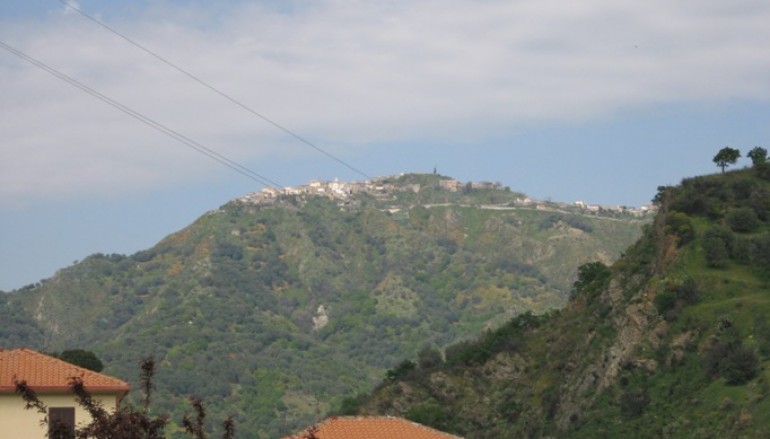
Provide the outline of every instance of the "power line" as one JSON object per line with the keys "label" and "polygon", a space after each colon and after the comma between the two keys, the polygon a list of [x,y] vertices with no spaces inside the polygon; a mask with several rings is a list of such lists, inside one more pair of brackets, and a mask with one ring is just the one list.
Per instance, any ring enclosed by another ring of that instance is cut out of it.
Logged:
{"label": "power line", "polygon": [[279,183],[259,174],[244,166],[166,126],[143,114],[105,95],[44,63],[9,45],[0,40],[0,47],[35,66],[102,101],[147,125],[229,168],[265,186],[282,187]]}
{"label": "power line", "polygon": [[82,16],[117,36],[182,74],[248,112],[266,122],[270,124],[304,144],[312,148],[367,179],[371,178],[367,174],[318,146],[289,129],[260,113],[236,99],[168,60],[162,56],[140,44],[127,36],[94,17],[91,16],[82,10],[64,0],[56,0]]}

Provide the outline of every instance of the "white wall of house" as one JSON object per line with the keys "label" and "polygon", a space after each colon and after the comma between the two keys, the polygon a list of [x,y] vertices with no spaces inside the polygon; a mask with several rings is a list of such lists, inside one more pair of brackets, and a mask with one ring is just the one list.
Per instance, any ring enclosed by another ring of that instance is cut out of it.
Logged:
{"label": "white wall of house", "polygon": [[[47,439],[47,426],[40,423],[45,416],[33,409],[29,410],[24,409],[25,404],[22,398],[15,394],[2,393],[0,397],[0,437],[4,438],[37,439]],[[75,407],[75,422],[78,427],[88,424],[91,420],[90,415],[77,404],[73,395],[38,394],[39,399],[48,407]],[[92,395],[96,400],[101,402],[104,409],[112,413],[116,408],[117,395],[111,395]]]}

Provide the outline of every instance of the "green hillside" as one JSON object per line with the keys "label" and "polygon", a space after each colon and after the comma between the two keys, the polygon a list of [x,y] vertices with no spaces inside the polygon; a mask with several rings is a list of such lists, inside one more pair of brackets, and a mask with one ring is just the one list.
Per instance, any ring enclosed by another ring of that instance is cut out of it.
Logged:
{"label": "green hillside", "polygon": [[338,197],[301,194],[285,195],[254,203],[248,197],[225,204],[147,250],[128,256],[95,254],[42,282],[0,297],[0,347],[26,346],[48,351],[78,348],[93,350],[105,362],[105,372],[132,381],[137,375],[137,363],[150,354],[159,362],[157,406],[178,421],[189,406],[185,397],[194,394],[204,398],[212,419],[235,415],[241,437],[272,437],[311,424],[318,415],[337,408],[345,396],[368,391],[402,359],[476,335],[528,310],[538,314],[565,306],[577,265],[598,259],[609,263],[640,236],[643,219],[615,211],[592,212],[554,203],[522,204],[524,196],[492,184],[466,185],[449,190],[443,182],[449,178],[435,175],[408,175],[379,181],[375,189]]}
{"label": "green hillside", "polygon": [[593,263],[582,265],[567,308],[544,316],[522,315],[473,341],[448,346],[443,353],[426,353],[395,368],[371,396],[348,401],[346,411],[400,415],[470,438],[568,437],[573,438],[687,438],[766,437],[770,436],[770,225],[770,183],[765,165],[755,169],[686,179],[678,187],[661,187],[656,199],[661,209],[654,223],[646,227],[643,237],[612,265]]}

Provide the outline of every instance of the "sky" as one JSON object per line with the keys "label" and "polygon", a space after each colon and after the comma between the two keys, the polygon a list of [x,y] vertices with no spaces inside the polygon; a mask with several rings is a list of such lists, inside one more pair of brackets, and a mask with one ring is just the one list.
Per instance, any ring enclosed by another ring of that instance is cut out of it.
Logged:
{"label": "sky", "polygon": [[[0,43],[38,61],[37,66],[0,47],[0,290],[9,291],[52,276],[56,271],[95,252],[130,254],[147,248],[233,198],[264,188],[263,184],[237,172],[42,69],[43,64],[152,122],[169,129],[281,186],[293,186],[315,179],[364,180],[368,177],[434,170],[462,181],[494,181],[542,200],[636,206],[649,203],[659,185],[675,184],[686,177],[718,171],[711,158],[725,145],[746,152],[755,146],[770,147],[770,3],[762,0],[649,0],[645,1],[611,0],[389,0],[146,1],[82,0],[69,2],[94,21],[66,6],[63,0],[0,0]],[[248,108],[249,112],[96,23],[95,19]]]}

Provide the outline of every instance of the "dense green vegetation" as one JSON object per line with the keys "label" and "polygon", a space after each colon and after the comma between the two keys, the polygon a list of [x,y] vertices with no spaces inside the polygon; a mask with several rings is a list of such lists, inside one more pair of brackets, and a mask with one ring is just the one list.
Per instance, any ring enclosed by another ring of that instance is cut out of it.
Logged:
{"label": "dense green vegetation", "polygon": [[100,372],[103,370],[104,366],[102,362],[93,352],[81,349],[72,349],[63,351],[60,353],[56,353],[50,354],[53,356],[67,362],[96,372]]}
{"label": "dense green vegetation", "polygon": [[348,401],[347,411],[399,415],[471,438],[570,437],[576,438],[657,437],[709,438],[736,437],[767,437],[770,433],[770,291],[770,185],[763,158],[749,170],[686,179],[678,187],[661,187],[656,199],[661,209],[654,223],[645,228],[644,236],[610,267],[598,262],[581,265],[568,308],[539,317],[523,315],[474,341],[451,345],[444,350],[443,361],[415,367],[381,384],[371,396]]}
{"label": "dense green vegetation", "polygon": [[[442,363],[440,348],[496,327],[522,312],[545,313],[566,303],[578,264],[599,259],[608,263],[640,235],[642,220],[605,211],[593,214],[550,203],[541,209],[513,204],[520,195],[501,188],[467,186],[455,192],[440,188],[441,175],[405,175],[382,183],[395,185],[392,191],[379,194],[360,194],[343,201],[311,196],[290,196],[265,205],[232,201],[147,250],[129,256],[96,254],[40,283],[0,297],[0,347],[26,346],[46,351],[85,348],[96,353],[109,373],[130,381],[139,360],[151,356],[157,360],[157,409],[178,420],[188,407],[187,395],[202,396],[213,418],[235,417],[240,437],[272,437],[310,425],[319,414],[339,407],[345,396],[367,392],[404,358],[418,358],[419,368]],[[479,362],[487,358],[456,351],[457,364]],[[182,428],[171,422],[166,430],[172,436]]]}

